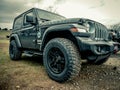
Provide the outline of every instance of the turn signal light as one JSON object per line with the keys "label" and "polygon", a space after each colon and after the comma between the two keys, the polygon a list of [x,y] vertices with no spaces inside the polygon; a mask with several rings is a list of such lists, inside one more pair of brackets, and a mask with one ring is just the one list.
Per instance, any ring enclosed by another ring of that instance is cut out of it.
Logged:
{"label": "turn signal light", "polygon": [[73,32],[78,32],[78,29],[74,27],[74,28],[69,29]]}

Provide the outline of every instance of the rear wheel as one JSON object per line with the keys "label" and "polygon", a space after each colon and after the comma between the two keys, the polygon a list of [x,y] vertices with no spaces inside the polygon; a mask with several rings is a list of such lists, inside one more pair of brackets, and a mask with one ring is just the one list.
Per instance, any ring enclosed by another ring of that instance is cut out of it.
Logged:
{"label": "rear wheel", "polygon": [[9,48],[9,53],[11,60],[19,60],[21,57],[22,53],[17,46],[16,42],[14,41],[16,40],[12,40],[10,43]]}
{"label": "rear wheel", "polygon": [[50,40],[46,46],[44,50],[43,56],[44,64],[44,65],[49,76],[49,77],[58,82],[62,82],[73,79],[73,78],[79,74],[80,68],[81,67],[80,60],[80,56],[78,51],[75,45],[70,40],[62,38],[57,38]]}

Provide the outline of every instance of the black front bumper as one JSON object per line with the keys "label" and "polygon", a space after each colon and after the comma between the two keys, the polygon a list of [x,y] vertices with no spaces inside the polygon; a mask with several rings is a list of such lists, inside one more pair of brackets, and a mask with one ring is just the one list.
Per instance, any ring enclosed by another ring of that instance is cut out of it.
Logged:
{"label": "black front bumper", "polygon": [[77,37],[77,41],[81,54],[82,52],[87,53],[86,55],[90,55],[89,54],[94,55],[92,54],[99,56],[109,54],[112,52],[113,52],[114,48],[113,44],[109,42],[105,41],[94,41],[88,38],[85,38]]}

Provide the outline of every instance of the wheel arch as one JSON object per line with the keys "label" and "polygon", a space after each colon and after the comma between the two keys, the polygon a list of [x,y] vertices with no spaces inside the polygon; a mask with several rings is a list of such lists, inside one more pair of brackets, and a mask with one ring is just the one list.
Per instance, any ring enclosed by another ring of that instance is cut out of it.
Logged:
{"label": "wheel arch", "polygon": [[73,37],[73,34],[68,30],[57,30],[49,32],[44,36],[44,40],[43,38],[42,43],[41,50],[44,50],[44,48],[49,41],[54,38],[65,38],[71,40],[73,43],[74,41],[74,44],[78,47],[76,48],[80,48],[78,46],[77,39],[76,39],[74,35]]}

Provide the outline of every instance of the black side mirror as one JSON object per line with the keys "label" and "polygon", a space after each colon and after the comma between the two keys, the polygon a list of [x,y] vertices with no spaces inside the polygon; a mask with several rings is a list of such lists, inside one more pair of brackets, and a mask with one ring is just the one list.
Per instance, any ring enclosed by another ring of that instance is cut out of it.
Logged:
{"label": "black side mirror", "polygon": [[27,15],[26,18],[26,22],[30,23],[31,24],[36,25],[36,21],[35,17]]}

